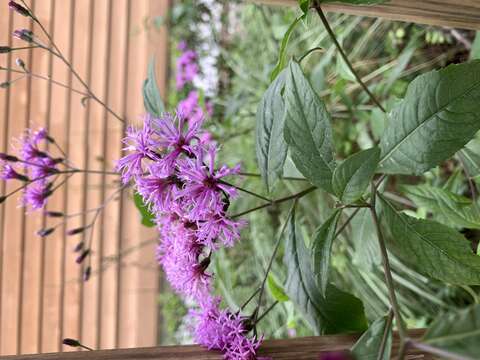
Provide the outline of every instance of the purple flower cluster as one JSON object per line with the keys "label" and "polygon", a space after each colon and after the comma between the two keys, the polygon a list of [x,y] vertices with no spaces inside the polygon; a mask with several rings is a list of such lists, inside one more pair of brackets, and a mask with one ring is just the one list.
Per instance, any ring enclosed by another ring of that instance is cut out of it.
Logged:
{"label": "purple flower cluster", "polygon": [[196,76],[197,76],[199,72],[199,68],[197,62],[198,57],[196,52],[188,47],[185,41],[181,41],[177,48],[182,52],[180,56],[177,60],[176,79],[177,90],[182,90],[186,84],[191,83]]}
{"label": "purple flower cluster", "polygon": [[24,181],[23,192],[22,205],[27,206],[34,210],[40,209],[44,207],[48,198],[52,193],[52,186],[51,177],[59,173],[57,166],[64,159],[55,158],[48,152],[44,149],[46,144],[53,141],[48,135],[45,129],[41,129],[34,131],[28,129],[18,141],[17,155],[0,154],[0,178],[4,180],[10,180],[14,179]]}
{"label": "purple flower cluster", "polygon": [[225,165],[216,167],[218,148],[201,127],[203,119],[187,119],[180,114],[175,115],[167,114],[160,118],[145,117],[143,127],[137,130],[130,128],[125,139],[127,153],[118,163],[118,168],[122,173],[122,178],[125,183],[133,180],[136,190],[142,197],[145,204],[154,212],[160,235],[160,240],[156,255],[172,287],[178,294],[195,301],[200,310],[195,313],[198,320],[195,332],[196,340],[201,344],[209,348],[223,350],[226,359],[254,359],[260,341],[248,337],[245,319],[228,311],[219,309],[220,300],[212,295],[213,274],[208,270],[212,254],[222,246],[231,247],[239,240],[241,227],[246,223],[241,220],[234,220],[227,215],[227,210],[231,200],[237,196],[237,189],[225,181],[226,177],[238,174],[240,170],[239,165],[232,168]]}
{"label": "purple flower cluster", "polygon": [[261,343],[261,339],[248,338],[246,335],[251,330],[247,328],[249,318],[244,318],[238,313],[233,313],[225,309],[220,309],[220,298],[211,298],[201,311],[190,310],[190,315],[196,324],[194,331],[197,342],[209,349],[220,349],[224,354],[224,359],[228,360],[245,359],[243,360],[264,359],[256,357],[256,353]]}

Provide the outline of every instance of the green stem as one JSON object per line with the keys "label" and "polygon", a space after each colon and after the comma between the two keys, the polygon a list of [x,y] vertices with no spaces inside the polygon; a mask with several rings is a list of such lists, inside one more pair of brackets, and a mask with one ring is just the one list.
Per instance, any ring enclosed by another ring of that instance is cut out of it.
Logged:
{"label": "green stem", "polygon": [[322,22],[327,32],[331,38],[339,53],[342,58],[358,82],[374,103],[385,113],[386,111],[385,109],[371,92],[353,67],[347,56],[338,41],[326,18],[326,17],[321,8],[320,4],[316,2],[314,7]]}
{"label": "green stem", "polygon": [[386,284],[388,289],[389,295],[390,300],[395,317],[397,321],[397,324],[402,344],[406,341],[408,337],[407,330],[400,312],[400,308],[396,297],[395,290],[395,286],[393,280],[387,251],[385,241],[378,216],[377,216],[375,208],[376,198],[376,191],[375,186],[372,182],[372,189],[371,196],[372,196],[370,209],[377,234],[379,246],[381,251],[382,261],[384,269],[385,275]]}
{"label": "green stem", "polygon": [[320,47],[315,47],[311,49],[310,49],[303,55],[299,58],[298,62],[301,63],[307,56],[316,51],[324,51],[324,48]]}
{"label": "green stem", "polygon": [[415,348],[424,352],[441,357],[442,358],[454,360],[473,360],[473,359],[469,357],[465,357],[461,355],[455,354],[451,352],[438,348],[432,346],[424,343],[412,341],[409,341],[410,345]]}
{"label": "green stem", "polygon": [[388,335],[391,329],[394,314],[393,309],[390,309],[388,316],[387,321],[383,335],[380,348],[378,353],[377,360],[382,360],[384,357],[385,350],[388,338]]}

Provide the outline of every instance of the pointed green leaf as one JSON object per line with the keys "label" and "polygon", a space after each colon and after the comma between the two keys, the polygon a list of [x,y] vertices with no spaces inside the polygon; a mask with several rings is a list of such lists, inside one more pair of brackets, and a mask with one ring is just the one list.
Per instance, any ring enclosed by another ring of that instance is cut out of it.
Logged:
{"label": "pointed green leaf", "polygon": [[338,165],[333,174],[333,189],[338,198],[345,204],[350,204],[358,200],[362,196],[369,184],[374,174],[377,167],[380,155],[380,151],[379,148],[371,148],[354,154]]}
{"label": "pointed green leaf", "polygon": [[336,231],[338,220],[341,214],[341,210],[335,210],[332,214],[315,232],[313,243],[313,259],[314,273],[319,282],[322,295],[325,296],[329,278],[330,257],[332,246]]}
{"label": "pointed green leaf", "polygon": [[284,69],[287,64],[287,51],[286,53],[288,43],[291,35],[296,26],[300,21],[305,16],[303,15],[294,20],[294,21],[289,27],[283,37],[280,48],[279,57],[278,61],[270,76],[270,80],[273,81],[280,73]]}
{"label": "pointed green leaf", "polygon": [[269,273],[267,280],[267,285],[273,298],[277,301],[280,302],[284,302],[289,301],[289,297],[285,294],[284,289],[277,282],[274,277],[270,274]]}
{"label": "pointed green leaf", "polygon": [[295,214],[293,210],[288,226],[287,240],[285,250],[284,262],[287,267],[288,276],[285,286],[285,291],[289,297],[300,310],[314,331],[318,334],[329,334],[362,331],[366,329],[366,320],[362,302],[354,296],[342,291],[329,283],[325,297],[322,296],[314,278],[309,254],[303,239],[296,228]]}
{"label": "pointed green leaf", "polygon": [[469,242],[458,232],[442,224],[433,221],[416,219],[396,211],[392,204],[382,197],[378,196],[387,227],[391,235],[388,240],[389,249],[405,262],[409,264],[419,272],[436,279],[455,284],[464,285],[480,285],[480,257],[473,253]]}
{"label": "pointed green leaf", "polygon": [[143,97],[145,110],[153,116],[159,117],[165,112],[165,108],[158,88],[155,71],[155,62],[153,58],[149,64],[148,68],[147,79],[145,79],[143,86]]}
{"label": "pointed green leaf", "polygon": [[475,134],[480,128],[480,60],[470,62],[457,65],[451,65],[439,71],[432,71],[416,78],[409,86],[404,100],[394,108],[390,115],[389,123],[381,139],[380,145],[382,152],[380,163],[380,171],[391,174],[421,174],[447,159],[464,146]]}
{"label": "pointed green leaf", "polygon": [[391,324],[387,330],[388,322],[388,316],[379,318],[375,321],[354,345],[351,350],[356,360],[377,360],[381,349],[384,334],[387,334],[383,355],[380,359],[383,360],[389,360],[392,346],[392,333]]}
{"label": "pointed green leaf", "polygon": [[445,314],[440,315],[432,324],[423,338],[423,342],[435,347],[460,355],[470,357],[477,360],[480,353],[480,306],[478,304],[469,308],[459,311],[455,311]]}
{"label": "pointed green leaf", "polygon": [[474,151],[467,147],[465,147],[456,154],[461,158],[462,162],[462,163],[465,167],[467,172],[470,177],[474,177],[480,175],[480,155]]}
{"label": "pointed green leaf", "polygon": [[478,213],[471,200],[465,197],[453,193],[445,189],[438,188],[425,184],[414,186],[403,186],[402,189],[411,200],[420,207],[424,207],[438,217],[438,220],[450,226],[455,226],[473,229],[480,229],[480,218]]}
{"label": "pointed green leaf", "polygon": [[288,147],[283,138],[284,122],[284,101],[281,92],[285,83],[285,72],[282,72],[272,83],[267,90],[264,95],[257,110],[256,121],[256,151],[260,172],[269,192],[271,190],[277,179],[283,175],[283,168],[285,161]]}
{"label": "pointed green leaf", "polygon": [[154,227],[155,225],[155,217],[144,203],[142,197],[139,193],[135,192],[134,195],[134,202],[141,215],[141,224],[147,227]]}
{"label": "pointed green leaf", "polygon": [[372,267],[381,264],[381,256],[375,228],[369,208],[359,209],[357,214],[351,221],[351,237],[355,248],[354,257],[354,263],[364,268],[364,270],[368,271],[372,270]]}
{"label": "pointed green leaf", "polygon": [[332,176],[335,165],[333,154],[332,133],[329,114],[326,109],[324,104],[315,92],[302,71],[298,63],[291,61],[288,69],[284,96],[285,98],[285,120],[284,137],[290,147],[291,157],[297,168],[309,181],[327,191],[332,193]]}

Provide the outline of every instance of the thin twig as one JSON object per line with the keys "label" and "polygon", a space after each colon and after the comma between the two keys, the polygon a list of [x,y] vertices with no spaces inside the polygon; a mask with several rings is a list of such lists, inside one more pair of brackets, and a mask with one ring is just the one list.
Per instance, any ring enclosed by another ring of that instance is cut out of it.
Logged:
{"label": "thin twig", "polygon": [[357,81],[369,96],[374,103],[385,113],[386,111],[385,109],[371,92],[353,67],[347,56],[343,50],[336,37],[327,20],[319,3],[316,2],[314,7],[322,22],[326,30],[344,61],[356,79]]}
{"label": "thin twig", "polygon": [[424,343],[412,341],[408,343],[413,347],[424,352],[444,358],[454,360],[473,360],[472,358],[463,356],[461,355],[455,354],[446,350],[441,349]]}
{"label": "thin twig", "polygon": [[385,326],[385,330],[383,334],[381,343],[377,358],[377,360],[382,360],[384,357],[384,355],[388,338],[389,333],[391,330],[392,323],[394,314],[393,309],[391,308],[388,313],[387,322]]}
{"label": "thin twig", "polygon": [[232,187],[240,191],[248,194],[263,200],[266,201],[271,202],[272,200],[261,195],[246,189],[230,183],[220,180],[219,182],[222,184]]}

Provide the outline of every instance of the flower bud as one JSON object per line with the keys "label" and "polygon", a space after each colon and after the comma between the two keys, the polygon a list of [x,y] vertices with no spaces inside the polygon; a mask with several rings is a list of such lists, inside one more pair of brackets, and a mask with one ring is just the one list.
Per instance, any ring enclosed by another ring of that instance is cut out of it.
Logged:
{"label": "flower bud", "polygon": [[7,198],[6,196],[0,196],[0,204],[4,202]]}
{"label": "flower bud", "polygon": [[37,235],[41,237],[45,237],[49,235],[54,232],[55,228],[44,228],[46,229],[42,229],[38,231],[37,230]]}
{"label": "flower bud", "polygon": [[11,162],[17,162],[18,160],[19,159],[15,156],[4,153],[0,153],[0,159],[3,160]]}
{"label": "flower bud", "polygon": [[63,212],[53,211],[47,211],[45,214],[50,217],[64,217],[64,213]]}
{"label": "flower bud", "polygon": [[72,235],[80,234],[80,233],[84,232],[87,227],[78,227],[80,228],[75,228],[67,231],[67,235],[71,236]]}
{"label": "flower bud", "polygon": [[17,66],[23,69],[25,69],[25,65],[26,66],[24,62],[21,58],[17,58],[15,61]]}
{"label": "flower bud", "polygon": [[84,242],[82,241],[78,243],[74,249],[74,252],[78,252],[82,250],[84,246]]}
{"label": "flower bud", "polygon": [[27,29],[21,29],[19,30],[15,30],[12,35],[14,36],[14,37],[27,42],[33,42],[33,32]]}
{"label": "flower bud", "polygon": [[16,12],[23,16],[28,17],[32,16],[31,15],[29,11],[23,6],[19,4],[14,1],[10,1],[9,3],[9,7],[11,10]]}
{"label": "flower bud", "polygon": [[84,250],[76,259],[76,263],[78,264],[81,264],[90,253],[90,249],[88,249]]}
{"label": "flower bud", "polygon": [[12,51],[12,48],[8,46],[0,46],[0,54],[3,53],[8,53]]}
{"label": "flower bud", "polygon": [[92,270],[91,266],[88,266],[85,270],[83,274],[83,279],[85,282],[89,280],[91,275],[91,268]]}
{"label": "flower bud", "polygon": [[11,83],[7,81],[8,82],[4,82],[0,83],[0,88],[5,89],[9,87],[10,87]]}
{"label": "flower bud", "polygon": [[69,338],[64,338],[66,339],[63,339],[62,343],[67,346],[75,347],[79,347],[80,346],[80,342],[77,340]]}

